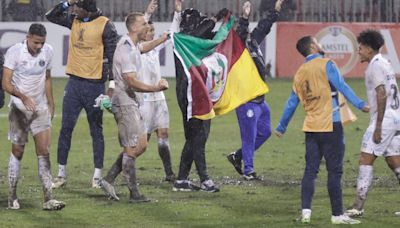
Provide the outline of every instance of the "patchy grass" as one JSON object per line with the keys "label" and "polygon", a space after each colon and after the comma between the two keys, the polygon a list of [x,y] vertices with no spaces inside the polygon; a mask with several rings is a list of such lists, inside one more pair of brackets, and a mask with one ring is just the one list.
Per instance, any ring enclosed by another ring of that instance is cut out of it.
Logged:
{"label": "patchy grass", "polygon": [[[274,136],[257,152],[255,159],[255,169],[265,180],[258,182],[244,182],[226,160],[226,155],[240,146],[239,130],[234,112],[213,120],[206,151],[209,175],[221,186],[221,192],[213,194],[201,192],[189,193],[177,193],[171,191],[171,184],[162,181],[164,174],[157,150],[155,137],[152,138],[147,152],[137,160],[138,176],[142,193],[158,202],[147,204],[133,205],[128,203],[128,191],[121,178],[117,179],[116,189],[122,201],[118,202],[108,201],[101,190],[89,188],[93,169],[91,141],[86,117],[81,116],[74,132],[72,146],[68,163],[68,183],[65,189],[54,190],[55,198],[66,201],[67,205],[63,211],[49,212],[41,210],[42,193],[37,174],[37,164],[32,140],[28,143],[23,161],[18,193],[22,210],[16,211],[6,210],[8,191],[7,171],[9,151],[11,147],[7,137],[8,124],[7,117],[7,108],[0,109],[0,143],[1,147],[0,160],[0,227],[195,227],[294,227],[300,225],[294,221],[300,210],[300,183],[304,166],[304,133],[300,131],[304,114],[300,106],[284,137],[280,140]],[[374,183],[365,208],[366,212],[362,227],[399,227],[400,217],[394,215],[394,211],[400,211],[399,185],[393,174],[382,159],[376,161]],[[355,195],[355,185],[358,169],[358,155],[362,134],[367,125],[369,116],[355,110],[359,118],[357,122],[345,128],[346,142],[345,169],[343,179],[345,207],[351,205]],[[166,94],[170,110],[171,119],[170,136],[174,170],[178,170],[181,151],[184,141],[181,115],[175,99],[175,80],[170,80],[171,88]],[[326,186],[326,174],[325,167],[322,163],[313,204],[313,211],[311,227],[330,227],[330,206]],[[266,96],[272,112],[272,127],[276,126],[291,88],[291,82],[282,80],[270,81],[271,92]],[[104,133],[106,142],[105,171],[109,168],[120,151],[114,118],[110,113],[104,113]],[[57,114],[53,121],[53,136],[51,161],[53,173],[57,174],[56,156],[57,142],[61,119],[61,103],[65,79],[53,79]],[[365,97],[364,84],[363,80],[352,80],[348,82],[361,97]],[[198,182],[197,173],[193,170],[191,177]]]}

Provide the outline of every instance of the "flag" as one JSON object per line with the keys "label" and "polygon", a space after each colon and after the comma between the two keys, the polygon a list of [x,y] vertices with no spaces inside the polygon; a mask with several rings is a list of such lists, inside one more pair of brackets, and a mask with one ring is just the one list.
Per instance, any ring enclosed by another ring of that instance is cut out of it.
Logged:
{"label": "flag", "polygon": [[212,40],[199,38],[179,33],[172,34],[172,39],[174,46],[174,52],[184,68],[185,74],[188,80],[187,99],[188,99],[187,116],[188,120],[193,117],[204,120],[227,113],[240,105],[268,92],[268,88],[265,82],[261,78],[249,52],[233,28],[235,18],[232,15],[227,22],[223,23]]}
{"label": "flag", "polygon": [[339,100],[339,104],[341,121],[343,125],[347,125],[357,120],[357,116],[355,115],[347,104],[346,99],[341,93],[338,94]]}

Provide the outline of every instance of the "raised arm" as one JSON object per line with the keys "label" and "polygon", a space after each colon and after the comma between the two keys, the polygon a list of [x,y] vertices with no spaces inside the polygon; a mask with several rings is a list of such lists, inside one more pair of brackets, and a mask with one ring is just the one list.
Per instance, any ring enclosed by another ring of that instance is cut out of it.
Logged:
{"label": "raised arm", "polygon": [[45,15],[48,21],[66,27],[70,29],[72,27],[72,23],[74,19],[74,15],[68,14],[68,8],[74,4],[75,4],[76,0],[69,0],[58,4],[53,8],[46,13]]}
{"label": "raised arm", "polygon": [[269,13],[267,17],[261,19],[258,23],[256,27],[252,32],[251,34],[252,38],[256,40],[259,45],[264,39],[268,33],[269,33],[272,26],[277,20],[278,19],[282,4],[285,0],[277,0],[273,11]]}
{"label": "raised arm", "polygon": [[146,21],[149,21],[151,17],[154,13],[158,6],[157,0],[150,0],[145,12],[145,17]]}
{"label": "raised arm", "polygon": [[183,0],[175,0],[175,8],[173,20],[170,27],[170,31],[173,32],[179,32],[180,30],[179,26],[182,20],[181,14],[182,10]]}

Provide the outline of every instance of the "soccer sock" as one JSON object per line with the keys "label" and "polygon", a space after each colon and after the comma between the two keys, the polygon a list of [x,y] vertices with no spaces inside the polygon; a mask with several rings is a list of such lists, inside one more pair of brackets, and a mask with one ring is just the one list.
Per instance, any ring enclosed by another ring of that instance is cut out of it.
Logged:
{"label": "soccer sock", "polygon": [[130,192],[130,197],[133,198],[138,198],[140,195],[137,186],[136,174],[135,163],[135,158],[130,156],[125,153],[124,152],[122,163],[122,173],[126,181],[128,188]]}
{"label": "soccer sock", "polygon": [[399,182],[400,185],[400,167],[398,167],[393,170]]}
{"label": "soccer sock", "polygon": [[166,172],[166,176],[170,176],[174,174],[172,170],[171,158],[170,154],[169,141],[168,139],[159,138],[158,141],[158,149],[159,155],[163,163],[165,174]]}
{"label": "soccer sock", "polygon": [[367,197],[368,191],[370,186],[372,182],[373,174],[373,166],[367,165],[360,165],[359,168],[359,173],[357,181],[357,195],[356,200],[353,206],[355,209],[362,210]]}
{"label": "soccer sock", "polygon": [[38,156],[38,168],[39,178],[42,184],[43,188],[44,198],[44,202],[46,202],[52,199],[52,178],[50,170],[50,161],[49,156]]}
{"label": "soccer sock", "polygon": [[122,170],[122,166],[123,152],[121,152],[116,160],[108,172],[106,177],[103,178],[108,182],[108,183],[113,184],[116,178]]}
{"label": "soccer sock", "polygon": [[60,165],[59,163],[58,168],[58,177],[64,177],[65,179],[66,175],[66,165]]}
{"label": "soccer sock", "polygon": [[95,168],[93,176],[93,179],[97,178],[95,179],[100,179],[102,176],[102,169],[96,168]]}
{"label": "soccer sock", "polygon": [[302,218],[310,218],[311,216],[311,211],[312,213],[311,209],[302,209]]}
{"label": "soccer sock", "polygon": [[20,160],[18,160],[12,153],[10,154],[8,170],[9,188],[9,196],[10,200],[14,200],[17,199],[16,191],[17,187],[18,180],[20,171]]}

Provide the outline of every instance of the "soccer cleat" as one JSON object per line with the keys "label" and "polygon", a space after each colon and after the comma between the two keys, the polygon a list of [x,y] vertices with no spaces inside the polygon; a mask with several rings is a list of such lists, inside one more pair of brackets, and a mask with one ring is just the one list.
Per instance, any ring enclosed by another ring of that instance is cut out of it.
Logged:
{"label": "soccer cleat", "polygon": [[230,153],[227,157],[228,161],[232,164],[237,172],[241,175],[243,174],[242,167],[242,161],[240,159],[236,159],[235,154],[235,152]]}
{"label": "soccer cleat", "polygon": [[400,216],[400,210],[399,212],[395,212],[395,215]]}
{"label": "soccer cleat", "polygon": [[106,181],[107,180],[101,179],[99,183],[101,188],[104,192],[109,198],[110,200],[114,200],[119,201],[119,197],[116,194],[114,186]]}
{"label": "soccer cleat", "polygon": [[207,192],[213,193],[221,191],[216,187],[213,181],[209,179],[210,180],[203,181],[201,184],[201,190]]}
{"label": "soccer cleat", "polygon": [[101,188],[100,179],[101,178],[93,178],[92,181],[92,188],[100,189]]}
{"label": "soccer cleat", "polygon": [[175,174],[170,174],[172,175],[167,175],[164,180],[168,182],[173,182],[177,179],[176,178]]}
{"label": "soccer cleat", "polygon": [[244,174],[243,177],[246,181],[260,181],[263,179],[258,176],[257,175],[255,172],[253,172],[249,174]]}
{"label": "soccer cleat", "polygon": [[176,191],[182,191],[186,192],[191,191],[199,191],[200,189],[200,187],[195,185],[190,182],[192,181],[186,180],[177,180],[174,182],[173,189],[171,190]]}
{"label": "soccer cleat", "polygon": [[66,184],[67,182],[65,177],[59,177],[61,176],[57,177],[56,177],[52,183],[52,187],[53,189],[60,188],[66,186]]}
{"label": "soccer cleat", "polygon": [[350,217],[362,217],[364,213],[364,212],[363,208],[362,210],[359,210],[355,208],[351,208],[351,209],[346,210],[345,215],[349,216]]}
{"label": "soccer cleat", "polygon": [[60,210],[64,208],[65,207],[65,203],[62,201],[58,201],[54,199],[48,201],[44,203],[43,204],[43,210]]}
{"label": "soccer cleat", "polygon": [[20,209],[20,203],[19,205],[18,199],[13,199],[15,200],[10,200],[8,201],[8,205],[7,209],[16,210]]}
{"label": "soccer cleat", "polygon": [[151,199],[150,199],[143,195],[141,195],[137,197],[132,197],[129,199],[129,203],[146,203],[151,202]]}
{"label": "soccer cleat", "polygon": [[337,216],[332,216],[331,219],[331,223],[334,224],[347,224],[351,225],[356,224],[360,224],[361,222],[361,221],[353,219],[348,216],[344,214]]}

